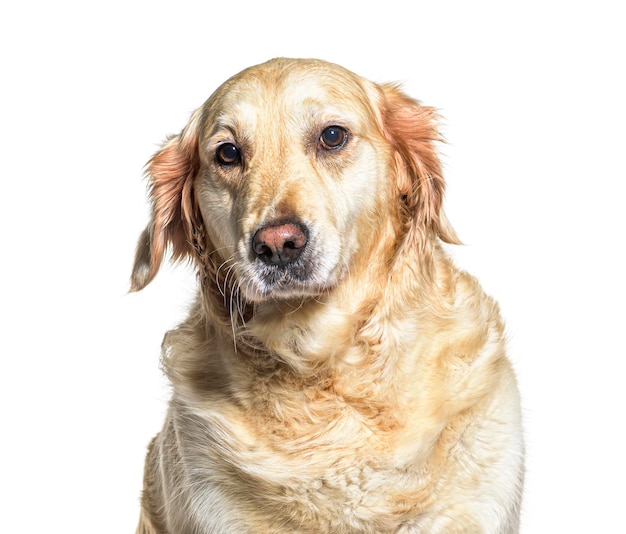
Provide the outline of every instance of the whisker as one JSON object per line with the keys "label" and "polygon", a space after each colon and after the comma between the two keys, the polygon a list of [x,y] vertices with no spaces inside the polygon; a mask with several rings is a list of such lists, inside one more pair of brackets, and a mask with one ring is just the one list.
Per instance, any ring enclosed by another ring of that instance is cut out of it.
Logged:
{"label": "whisker", "polygon": [[[231,257],[222,262],[216,271],[215,278],[216,284],[222,296],[225,297],[226,282],[228,275],[235,265],[235,259],[231,255]],[[219,280],[219,275],[223,268],[232,262],[228,269],[226,273],[224,283],[225,281],[224,290],[221,286]]]}
{"label": "whisker", "polygon": [[230,279],[233,272],[234,266],[235,265],[233,265],[229,267],[224,276],[223,285],[223,290],[221,290],[221,292],[224,298],[224,302],[225,306],[227,304],[226,300],[228,299],[226,298],[232,298],[232,288],[229,295],[227,295],[227,289],[230,285],[229,280]]}
{"label": "whisker", "polygon": [[236,322],[237,324],[236,317],[233,313],[233,295],[234,291],[231,291],[230,295],[229,310],[229,315],[231,324],[231,328],[233,340],[233,344],[235,353],[237,352],[237,334],[236,329],[237,331]]}
{"label": "whisker", "polygon": [[237,282],[236,292],[237,298],[237,306],[239,314],[240,319],[241,317],[242,326],[246,328],[246,324],[244,312],[245,304],[244,300],[241,295],[240,286],[239,282],[238,284]]}

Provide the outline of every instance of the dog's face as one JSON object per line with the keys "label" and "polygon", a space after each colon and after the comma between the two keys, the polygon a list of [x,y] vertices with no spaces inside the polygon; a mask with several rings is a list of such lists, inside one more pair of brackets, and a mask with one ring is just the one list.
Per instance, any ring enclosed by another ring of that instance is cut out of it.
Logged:
{"label": "dog's face", "polygon": [[331,290],[353,271],[358,257],[362,262],[381,238],[397,242],[399,233],[407,228],[407,217],[420,236],[433,232],[449,242],[455,238],[440,216],[443,183],[433,142],[439,138],[433,124],[433,111],[404,96],[395,87],[375,85],[340,67],[320,61],[279,59],[246,70],[225,82],[193,116],[181,134],[169,140],[148,164],[153,202],[153,219],[140,241],[133,277],[133,288],[143,288],[156,273],[166,246],[171,243],[175,257],[194,255],[194,233],[202,226],[211,258],[226,281],[236,286],[247,301],[313,296]]}
{"label": "dog's face", "polygon": [[261,71],[254,70],[243,73],[220,89],[205,108],[200,137],[201,170],[196,183],[199,206],[211,240],[249,300],[318,294],[336,285],[345,274],[355,253],[368,235],[361,230],[376,225],[377,213],[387,201],[389,194],[388,180],[389,152],[370,101],[377,96],[374,88],[338,68],[320,69],[311,64],[279,64]]}

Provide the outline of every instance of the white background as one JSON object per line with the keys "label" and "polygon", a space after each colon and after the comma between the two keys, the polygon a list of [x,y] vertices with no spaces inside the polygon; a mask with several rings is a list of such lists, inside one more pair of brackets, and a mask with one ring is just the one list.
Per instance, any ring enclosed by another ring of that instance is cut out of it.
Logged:
{"label": "white background", "polygon": [[443,150],[448,183],[447,212],[465,245],[453,250],[459,264],[478,276],[486,289],[500,300],[508,325],[511,357],[518,373],[523,398],[528,454],[522,533],[624,532],[625,483],[624,278],[626,106],[624,17],[617,2],[485,2],[349,2],[178,2],[5,2],[0,9],[0,224],[1,232],[0,456],[1,532],[123,533],[135,531],[145,448],[161,424],[168,391],[157,365],[162,334],[182,319],[193,292],[194,277],[186,268],[165,269],[143,293],[126,295],[136,239],[149,217],[141,168],[164,137],[181,129],[190,115],[223,80],[245,67],[276,56],[322,57],[376,81],[403,81],[408,93],[441,110],[446,145]]}

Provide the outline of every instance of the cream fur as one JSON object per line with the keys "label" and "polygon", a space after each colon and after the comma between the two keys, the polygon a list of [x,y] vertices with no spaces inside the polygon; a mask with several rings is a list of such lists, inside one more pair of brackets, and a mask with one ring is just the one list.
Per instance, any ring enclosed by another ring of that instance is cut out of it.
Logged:
{"label": "cream fur", "polygon": [[[440,243],[458,241],[442,210],[444,184],[435,145],[439,141],[435,112],[404,95],[396,86],[373,84],[337,66],[320,61],[279,59],[245,70],[222,85],[193,116],[181,134],[168,140],[147,166],[154,214],[139,243],[132,279],[133,290],[143,289],[155,275],[168,247],[174,258],[193,260],[199,272],[199,293],[188,319],[163,339],[163,366],[174,389],[164,427],[151,444],[146,463],[139,533],[512,533],[517,532],[524,469],[520,408],[515,376],[505,355],[504,326],[496,303],[482,291],[475,279],[453,266]],[[250,247],[257,228],[296,220],[306,227],[307,245],[297,262],[284,267],[265,265]],[[348,135],[346,144],[332,151],[320,144],[321,132],[330,125],[342,127]],[[238,146],[242,158],[234,164],[219,163],[216,153],[225,142]]]}

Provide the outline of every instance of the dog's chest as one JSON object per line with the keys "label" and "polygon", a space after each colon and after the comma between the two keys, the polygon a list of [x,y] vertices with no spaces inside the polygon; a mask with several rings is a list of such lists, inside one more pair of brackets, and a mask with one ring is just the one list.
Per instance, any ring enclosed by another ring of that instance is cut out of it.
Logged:
{"label": "dog's chest", "polygon": [[213,499],[216,493],[228,500],[228,508],[235,510],[255,510],[254,528],[269,532],[281,532],[275,525],[286,525],[284,532],[304,532],[343,531],[338,529],[350,525],[350,532],[393,532],[403,521],[428,505],[432,479],[426,468],[420,467],[419,450],[400,455],[397,446],[399,430],[387,417],[363,413],[341,403],[326,405],[326,418],[318,418],[311,412],[309,420],[287,422],[261,416],[251,417],[249,413],[231,407],[213,413],[205,422],[207,431],[201,448],[205,469],[195,472],[205,478],[195,482],[210,488],[206,499]]}

